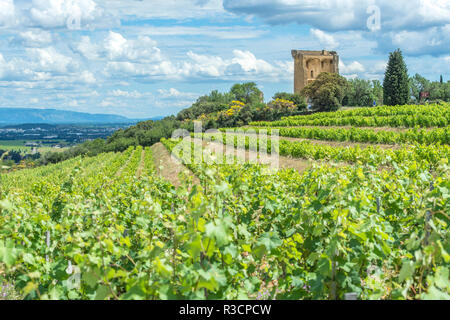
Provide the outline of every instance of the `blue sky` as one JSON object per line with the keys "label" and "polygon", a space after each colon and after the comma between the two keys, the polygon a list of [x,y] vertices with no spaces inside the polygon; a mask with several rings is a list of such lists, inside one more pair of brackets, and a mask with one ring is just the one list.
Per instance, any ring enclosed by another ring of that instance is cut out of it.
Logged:
{"label": "blue sky", "polygon": [[442,74],[445,80],[450,80],[450,1],[442,0],[195,0],[0,0],[0,107],[20,107],[51,108],[96,113],[113,113],[135,118],[142,118],[172,114],[192,104],[199,96],[214,90],[226,91],[236,82],[255,81],[264,93],[267,101],[277,91],[293,91],[293,64],[290,49],[337,50],[341,58],[340,72],[348,78],[357,77],[382,80],[389,52],[397,48],[403,49],[410,74],[419,73],[435,81]]}

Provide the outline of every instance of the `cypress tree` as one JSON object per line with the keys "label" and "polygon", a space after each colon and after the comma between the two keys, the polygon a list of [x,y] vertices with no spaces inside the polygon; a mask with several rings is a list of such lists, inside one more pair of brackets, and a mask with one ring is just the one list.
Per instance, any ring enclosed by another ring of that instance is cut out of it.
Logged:
{"label": "cypress tree", "polygon": [[401,50],[397,48],[397,50],[390,54],[388,65],[386,71],[383,85],[384,89],[384,104],[389,105],[404,105],[408,103],[410,99],[409,88],[409,80],[407,68],[403,58]]}
{"label": "cypress tree", "polygon": [[440,83],[443,84],[443,77],[444,76],[440,75]]}

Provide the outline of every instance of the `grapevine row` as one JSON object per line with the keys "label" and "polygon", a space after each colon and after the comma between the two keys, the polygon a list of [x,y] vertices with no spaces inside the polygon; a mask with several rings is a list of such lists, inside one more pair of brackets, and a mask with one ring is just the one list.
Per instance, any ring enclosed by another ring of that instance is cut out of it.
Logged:
{"label": "grapevine row", "polygon": [[[421,145],[419,144],[404,146],[398,149],[385,149],[374,146],[369,146],[363,149],[358,146],[354,147],[345,147],[322,145],[312,143],[308,141],[290,141],[281,139],[279,142],[279,155],[308,159],[342,161],[352,163],[359,163],[378,166],[399,164],[405,162],[416,162],[428,167],[433,168],[437,166],[443,161],[448,161],[450,154],[450,147],[447,145]],[[230,143],[227,140],[233,141],[234,147],[237,147],[254,150],[258,150],[260,139],[255,135],[234,135],[230,138],[225,134],[221,134],[222,144]],[[192,136],[214,141],[218,138],[213,134],[196,134]],[[271,141],[266,139],[263,142],[267,143],[267,151],[271,153]]]}
{"label": "grapevine row", "polygon": [[[234,165],[207,166],[207,171],[213,171],[204,177],[211,184],[213,180],[226,181],[235,197],[227,203],[226,212],[230,214],[235,224],[243,223],[246,229],[243,233],[237,233],[250,245],[243,245],[236,257],[252,256],[255,262],[262,261],[271,267],[263,270],[264,277],[277,280],[277,286],[271,292],[272,298],[279,290],[281,299],[307,299],[342,298],[345,292],[357,292],[361,299],[441,298],[448,297],[450,292],[446,284],[450,260],[447,252],[450,218],[447,214],[450,208],[448,200],[449,172],[447,163],[443,163],[436,169],[435,178],[425,170],[413,165],[400,165],[391,170],[373,170],[369,168],[320,166],[308,171],[302,175],[292,170],[284,170],[274,176],[262,174],[261,166],[251,165],[238,166]],[[440,226],[432,231],[433,236],[427,234],[427,218]],[[170,151],[180,143],[176,140],[162,140]],[[193,170],[202,171],[201,164],[188,164]],[[337,292],[333,293],[333,286],[337,287]],[[432,261],[431,265],[422,262]],[[332,272],[334,263],[336,271]]]}
{"label": "grapevine row", "polygon": [[441,105],[434,104],[430,105],[412,105],[390,106],[382,106],[370,108],[353,108],[349,110],[341,110],[334,112],[325,112],[317,113],[305,116],[296,116],[286,117],[282,119],[289,119],[293,120],[298,119],[305,119],[312,120],[316,119],[333,118],[355,117],[356,116],[367,117],[376,116],[381,117],[401,115],[418,115],[443,116],[448,118],[448,114],[450,111],[450,103],[445,103]]}
{"label": "grapevine row", "polygon": [[[27,299],[235,299],[258,298],[268,289],[271,299],[342,299],[346,292],[356,292],[361,299],[421,299],[434,298],[450,294],[443,281],[450,266],[447,249],[449,245],[448,212],[449,169],[445,161],[438,165],[432,175],[428,170],[410,163],[383,170],[360,166],[346,167],[320,166],[302,174],[288,170],[269,175],[263,173],[263,167],[258,165],[221,165],[197,163],[189,165],[202,182],[188,191],[187,185],[176,190],[168,183],[155,177],[150,169],[138,180],[135,174],[143,148],[137,148],[120,177],[115,174],[131,154],[115,154],[111,168],[96,162],[65,180],[63,188],[49,180],[49,187],[59,190],[58,199],[41,193],[29,198],[30,190],[18,195],[7,194],[0,202],[0,270]],[[174,140],[162,140],[171,151],[179,142]],[[42,207],[40,203],[54,200],[54,207]]]}
{"label": "grapevine row", "polygon": [[248,128],[229,128],[219,129],[223,132],[232,131],[239,133],[254,133],[258,134],[262,130],[270,134],[274,130],[278,130],[280,136],[285,137],[312,139],[331,141],[337,141],[344,142],[344,141],[355,142],[381,144],[400,144],[409,143],[432,144],[450,144],[450,127],[431,129],[433,130],[419,129],[415,128],[411,130],[403,131],[375,131],[370,129],[352,128],[320,128],[300,127],[288,128],[284,127],[274,128],[268,127],[266,128],[254,127]]}
{"label": "grapevine row", "polygon": [[406,115],[380,116],[368,116],[370,117],[357,116],[345,117],[341,118],[337,117],[335,118],[331,117],[314,119],[302,118],[287,118],[283,120],[271,122],[250,122],[250,126],[267,127],[284,127],[307,126],[343,126],[366,127],[386,127],[384,126],[400,128],[403,127],[412,128],[417,126],[422,127],[447,127],[450,122],[450,113],[444,114],[446,115],[436,116],[425,114]]}

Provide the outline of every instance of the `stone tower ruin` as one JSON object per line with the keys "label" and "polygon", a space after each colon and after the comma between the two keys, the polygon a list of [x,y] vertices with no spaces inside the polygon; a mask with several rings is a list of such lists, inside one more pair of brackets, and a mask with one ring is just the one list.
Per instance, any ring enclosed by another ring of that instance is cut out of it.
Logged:
{"label": "stone tower ruin", "polygon": [[307,85],[317,79],[318,75],[323,72],[338,73],[339,75],[339,55],[334,51],[325,51],[327,50],[316,51],[292,50],[292,55],[294,59],[294,93],[298,93]]}

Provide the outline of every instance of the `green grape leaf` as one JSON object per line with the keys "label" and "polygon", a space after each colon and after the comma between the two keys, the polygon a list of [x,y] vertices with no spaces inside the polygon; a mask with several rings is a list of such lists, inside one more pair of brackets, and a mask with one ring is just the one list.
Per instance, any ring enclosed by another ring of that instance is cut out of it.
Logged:
{"label": "green grape leaf", "polygon": [[404,261],[401,269],[399,275],[399,280],[400,282],[404,282],[406,280],[411,279],[415,271],[414,263],[411,261]]}

